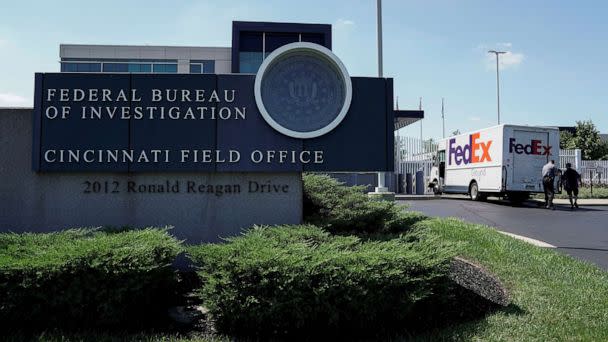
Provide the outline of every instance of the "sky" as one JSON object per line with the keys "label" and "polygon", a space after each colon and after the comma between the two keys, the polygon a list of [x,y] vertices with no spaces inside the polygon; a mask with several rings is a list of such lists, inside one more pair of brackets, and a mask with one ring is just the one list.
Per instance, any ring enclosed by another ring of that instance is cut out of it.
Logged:
{"label": "sky", "polygon": [[[582,1],[406,0],[383,0],[384,77],[394,78],[394,90],[401,109],[417,109],[421,98],[426,119],[400,131],[399,135],[419,137],[421,129],[423,138],[441,138],[441,98],[445,99],[446,135],[456,130],[465,132],[493,125],[497,123],[495,58],[486,52],[492,48],[508,52],[500,57],[501,123],[536,125],[573,126],[577,120],[592,120],[601,132],[608,133],[606,106],[608,101],[608,2],[596,0]],[[343,61],[351,76],[377,76],[376,0],[317,0],[295,1],[288,0],[170,1],[33,1],[21,0],[0,2],[0,106],[33,106],[34,72],[59,72],[59,43],[203,46],[231,46],[231,21],[236,20],[317,23],[332,24],[334,53]]]}

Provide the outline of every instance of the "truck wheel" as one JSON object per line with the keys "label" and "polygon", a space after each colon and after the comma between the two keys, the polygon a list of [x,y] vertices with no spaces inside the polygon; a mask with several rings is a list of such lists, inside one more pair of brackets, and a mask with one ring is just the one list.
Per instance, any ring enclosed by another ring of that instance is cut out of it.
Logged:
{"label": "truck wheel", "polygon": [[436,195],[440,195],[441,193],[441,189],[440,191],[439,185],[437,180],[434,180],[432,184],[433,189],[433,193]]}
{"label": "truck wheel", "polygon": [[471,200],[476,201],[478,201],[482,199],[482,197],[480,193],[479,194],[479,189],[477,184],[476,182],[472,182],[469,188],[469,193]]}

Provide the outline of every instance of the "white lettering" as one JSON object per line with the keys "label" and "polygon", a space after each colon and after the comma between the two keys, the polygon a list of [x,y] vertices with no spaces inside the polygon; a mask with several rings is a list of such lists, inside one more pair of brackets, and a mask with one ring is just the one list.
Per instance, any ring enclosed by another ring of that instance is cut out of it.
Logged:
{"label": "white lettering", "polygon": [[47,101],[51,101],[54,96],[55,96],[56,90],[57,89],[47,89]]}
{"label": "white lettering", "polygon": [[152,102],[158,102],[162,100],[162,93],[160,89],[152,89]]}
{"label": "white lettering", "polygon": [[55,119],[58,115],[58,109],[54,106],[48,106],[45,112],[45,116],[49,119]]}
{"label": "white lettering", "polygon": [[[52,163],[56,161],[56,151],[54,150],[47,150],[44,154],[44,158],[45,162],[50,163]],[[52,158],[51,158],[48,156],[52,153],[54,157]]]}

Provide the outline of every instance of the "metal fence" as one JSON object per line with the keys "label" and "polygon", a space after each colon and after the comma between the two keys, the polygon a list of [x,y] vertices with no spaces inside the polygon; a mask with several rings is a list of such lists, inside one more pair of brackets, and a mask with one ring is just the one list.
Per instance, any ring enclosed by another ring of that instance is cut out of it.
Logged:
{"label": "metal fence", "polygon": [[581,175],[581,179],[584,184],[588,185],[592,183],[597,184],[608,185],[608,160],[582,160],[582,154],[580,149],[567,149],[565,150],[560,150],[559,159],[559,166],[562,170],[566,168],[566,163],[571,163],[573,168],[577,170]]}
{"label": "metal fence", "polygon": [[423,192],[428,193],[432,191],[426,187],[426,186],[433,163],[433,158],[438,148],[438,144],[432,140],[423,140],[411,137],[403,137],[395,136],[395,172],[402,175],[411,174],[414,178],[412,183],[416,184],[415,176],[417,171],[423,171],[425,188]]}

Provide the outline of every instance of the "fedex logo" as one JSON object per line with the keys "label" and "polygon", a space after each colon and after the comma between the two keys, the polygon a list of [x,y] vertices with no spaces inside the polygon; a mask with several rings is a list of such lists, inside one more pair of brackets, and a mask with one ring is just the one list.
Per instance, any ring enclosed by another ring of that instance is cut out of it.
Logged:
{"label": "fedex logo", "polygon": [[478,163],[486,161],[492,161],[489,150],[493,140],[489,140],[484,142],[479,141],[480,133],[476,133],[469,135],[469,143],[463,146],[456,146],[456,138],[449,139],[449,165],[452,165],[453,161],[457,165],[474,163]]}
{"label": "fedex logo", "polygon": [[509,145],[509,152],[511,153],[515,152],[516,154],[537,155],[551,155],[552,146],[546,145],[547,146],[541,145],[542,141],[538,140],[532,139],[530,144],[526,145],[516,143],[516,138],[510,138]]}

